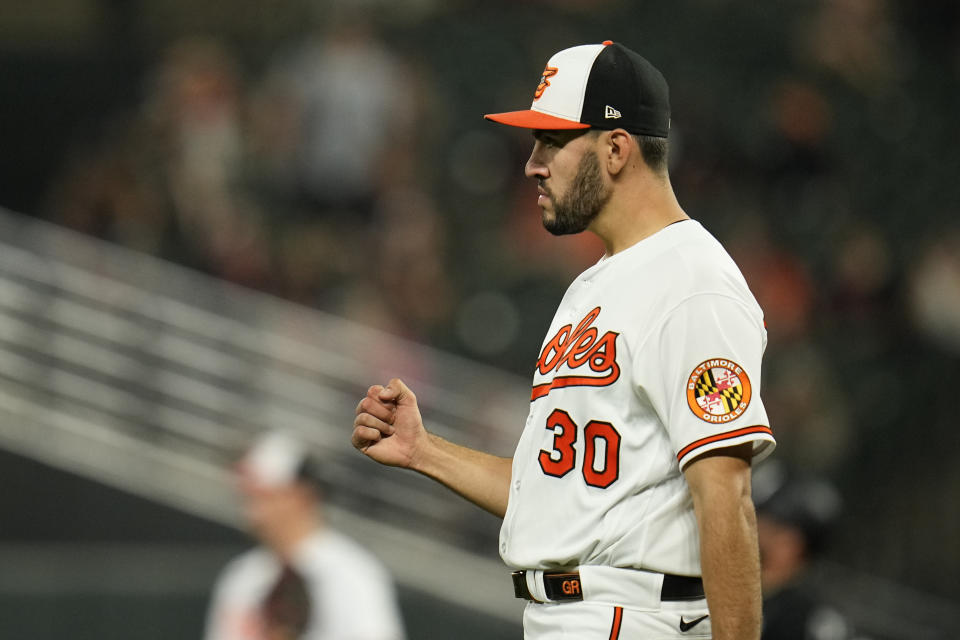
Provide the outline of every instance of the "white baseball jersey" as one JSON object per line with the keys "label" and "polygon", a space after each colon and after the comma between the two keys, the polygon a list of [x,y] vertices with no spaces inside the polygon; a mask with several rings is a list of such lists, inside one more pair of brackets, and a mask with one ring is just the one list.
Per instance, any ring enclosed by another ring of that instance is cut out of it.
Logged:
{"label": "white baseball jersey", "polygon": [[509,567],[545,570],[590,565],[636,568],[683,575],[700,575],[699,537],[691,496],[681,469],[694,458],[711,449],[752,442],[756,459],[770,454],[775,444],[759,394],[761,359],[767,342],[762,313],[737,266],[722,247],[697,221],[687,220],[672,225],[587,269],[570,285],[551,324],[534,373],[530,412],[514,457],[509,501],[500,536],[500,553]]}
{"label": "white baseball jersey", "polygon": [[[305,580],[310,602],[309,622],[303,640],[402,640],[405,636],[392,580],[385,568],[367,551],[341,534],[328,530],[309,537],[297,550],[291,563]],[[217,581],[208,613],[204,640],[266,640],[261,610],[263,602],[281,574],[282,566],[276,555],[264,547],[257,547],[234,559],[224,570]]]}

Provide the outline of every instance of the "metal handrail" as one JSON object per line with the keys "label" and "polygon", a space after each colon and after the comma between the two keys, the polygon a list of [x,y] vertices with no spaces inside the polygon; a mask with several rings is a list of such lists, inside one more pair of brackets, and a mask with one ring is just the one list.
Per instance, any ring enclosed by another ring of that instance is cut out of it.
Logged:
{"label": "metal handrail", "polygon": [[[354,407],[371,382],[383,381],[389,366],[351,356],[373,350],[399,354],[417,366],[406,375],[415,386],[432,428],[462,442],[488,442],[493,432],[505,435],[510,422],[521,425],[525,385],[512,376],[324,314],[243,289],[28,218],[0,211],[0,446],[224,524],[242,526],[228,471],[242,445],[263,428],[282,427],[299,433],[326,465],[334,485],[330,517],[361,539],[406,540],[408,548],[389,560],[401,581],[439,596],[514,621],[518,614],[504,581],[505,569],[494,555],[476,556],[476,509],[426,479],[381,468],[354,452],[348,442]],[[425,543],[452,568],[459,564],[490,583],[483,598],[452,593],[440,575],[416,555]],[[476,389],[495,390],[503,401],[491,408],[489,398],[466,396],[444,386],[456,379],[478,382]],[[493,522],[484,534],[493,546],[497,528]],[[420,367],[444,375],[423,376]],[[488,416],[501,416],[494,424],[483,420]]]}

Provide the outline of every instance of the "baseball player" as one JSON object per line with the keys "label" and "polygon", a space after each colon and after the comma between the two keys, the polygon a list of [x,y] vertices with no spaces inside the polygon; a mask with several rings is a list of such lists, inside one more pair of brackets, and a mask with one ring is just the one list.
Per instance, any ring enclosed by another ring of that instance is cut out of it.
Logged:
{"label": "baseball player", "polygon": [[762,640],[849,640],[855,636],[852,625],[811,577],[811,570],[828,544],[842,509],[840,494],[828,480],[811,473],[802,473],[777,461],[768,461],[757,469],[753,476],[753,497],[757,512],[763,596],[763,627]]}
{"label": "baseball player", "polygon": [[539,78],[531,109],[485,116],[496,122],[532,130],[534,143],[525,174],[536,180],[543,224],[552,234],[594,233],[604,242],[605,254],[570,285],[547,332],[533,375],[530,410],[513,459],[499,458],[448,442],[424,430],[414,393],[399,379],[372,387],[358,406],[351,440],[356,448],[380,463],[417,470],[502,518],[500,556],[513,568],[514,594],[529,601],[524,614],[525,639],[532,640],[647,638],[715,638],[719,640],[758,640],[760,632],[761,600],[755,516],[751,499],[751,462],[768,454],[775,444],[759,394],[761,358],[767,341],[762,314],[739,270],[720,244],[678,205],[666,169],[670,113],[667,83],[648,61],[624,46],[609,42],[567,48],[551,57]]}
{"label": "baseball player", "polygon": [[347,537],[323,525],[320,511],[319,476],[300,441],[280,431],[263,434],[238,465],[238,480],[242,490],[244,511],[251,528],[262,544],[232,560],[217,579],[207,616],[204,640],[403,640],[405,636],[391,576],[373,555]]}

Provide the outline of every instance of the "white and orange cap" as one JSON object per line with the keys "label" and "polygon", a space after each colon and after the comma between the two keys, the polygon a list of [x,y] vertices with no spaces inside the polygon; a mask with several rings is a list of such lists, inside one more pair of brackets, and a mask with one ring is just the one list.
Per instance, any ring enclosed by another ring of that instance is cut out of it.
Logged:
{"label": "white and orange cap", "polygon": [[485,115],[487,119],[507,125],[531,129],[624,129],[631,133],[659,137],[668,137],[670,123],[669,90],[663,75],[639,54],[617,43],[606,41],[601,44],[575,46],[556,53],[548,61],[536,89],[530,109]]}

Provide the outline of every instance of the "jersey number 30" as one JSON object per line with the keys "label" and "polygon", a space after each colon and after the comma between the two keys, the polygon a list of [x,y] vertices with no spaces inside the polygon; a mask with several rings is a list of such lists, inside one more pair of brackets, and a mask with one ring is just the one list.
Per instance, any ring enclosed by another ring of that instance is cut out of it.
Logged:
{"label": "jersey number 30", "polygon": [[[621,437],[612,424],[600,421],[591,421],[583,427],[584,443],[584,456],[582,468],[583,478],[588,485],[599,488],[606,488],[618,479],[619,471],[619,454]],[[577,454],[575,446],[578,439],[579,429],[568,413],[560,409],[555,409],[547,419],[546,428],[554,434],[552,451],[540,450],[539,461],[541,468],[545,474],[556,477],[564,477],[576,467]]]}

